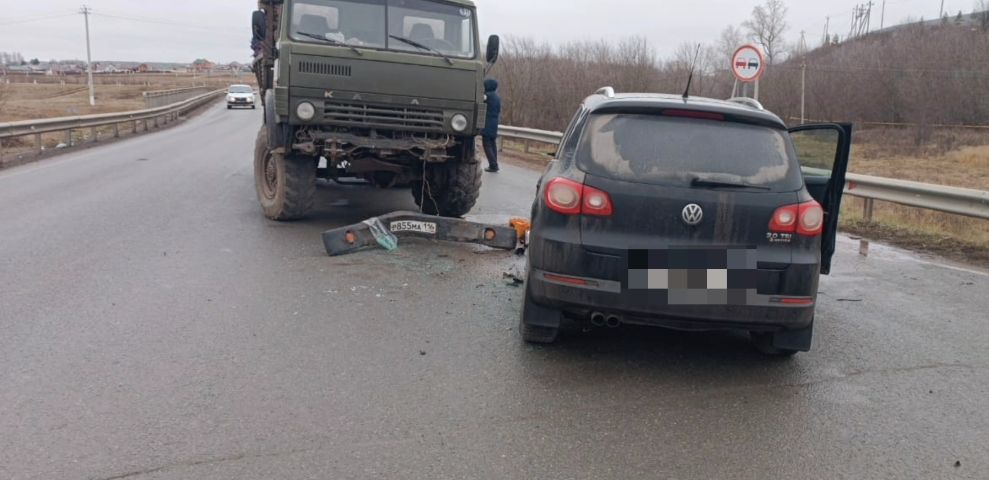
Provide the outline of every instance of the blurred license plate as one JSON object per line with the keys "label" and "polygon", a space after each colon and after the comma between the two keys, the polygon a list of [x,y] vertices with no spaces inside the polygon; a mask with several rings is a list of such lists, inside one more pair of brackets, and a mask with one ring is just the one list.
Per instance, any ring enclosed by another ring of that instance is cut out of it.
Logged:
{"label": "blurred license plate", "polygon": [[390,224],[390,230],[395,233],[400,232],[411,232],[435,235],[437,232],[437,224],[435,223],[414,221],[395,221]]}

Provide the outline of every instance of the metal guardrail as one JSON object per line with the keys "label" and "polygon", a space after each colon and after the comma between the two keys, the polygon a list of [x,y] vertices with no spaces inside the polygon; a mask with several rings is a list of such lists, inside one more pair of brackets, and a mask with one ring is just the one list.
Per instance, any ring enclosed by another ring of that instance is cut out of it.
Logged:
{"label": "metal guardrail", "polygon": [[[984,191],[879,177],[851,174],[847,174],[845,193],[865,200],[864,215],[867,220],[871,220],[874,201],[884,201],[924,209],[984,219],[989,219],[989,191]],[[562,138],[562,133],[507,126],[499,127],[499,135],[507,139],[523,141],[527,152],[529,142],[533,142],[558,145]],[[803,168],[806,173],[830,173],[816,169]]]}
{"label": "metal guardrail", "polygon": [[169,105],[201,95],[212,92],[211,88],[204,85],[200,87],[192,87],[154,91],[147,91],[142,94],[145,101],[146,108],[155,108]]}
{"label": "metal guardrail", "polygon": [[129,124],[132,133],[137,133],[139,125],[143,123],[144,131],[150,130],[152,120],[155,128],[177,120],[180,115],[208,103],[225,94],[225,90],[216,90],[165,106],[136,111],[43,119],[0,123],[0,163],[3,159],[3,143],[5,139],[28,136],[35,136],[35,148],[38,153],[43,151],[42,134],[58,132],[66,132],[64,144],[69,148],[76,143],[72,134],[74,130],[91,129],[91,142],[98,139],[97,128],[113,126],[113,137],[119,137],[121,124]]}

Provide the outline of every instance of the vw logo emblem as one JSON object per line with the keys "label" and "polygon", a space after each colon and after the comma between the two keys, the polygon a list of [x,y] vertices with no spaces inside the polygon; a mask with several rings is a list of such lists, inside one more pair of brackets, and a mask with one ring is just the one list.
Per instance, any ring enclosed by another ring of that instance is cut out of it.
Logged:
{"label": "vw logo emblem", "polygon": [[703,219],[704,213],[702,208],[696,204],[689,204],[682,210],[682,220],[688,225],[694,226],[699,224]]}

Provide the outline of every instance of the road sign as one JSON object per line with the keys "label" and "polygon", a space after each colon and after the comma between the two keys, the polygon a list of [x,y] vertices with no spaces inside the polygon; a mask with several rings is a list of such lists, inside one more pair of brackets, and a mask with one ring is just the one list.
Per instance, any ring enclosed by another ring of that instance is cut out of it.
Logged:
{"label": "road sign", "polygon": [[741,82],[748,83],[757,82],[765,70],[765,61],[762,52],[757,46],[749,44],[741,47],[734,54],[731,61],[732,67],[732,71],[737,79]]}

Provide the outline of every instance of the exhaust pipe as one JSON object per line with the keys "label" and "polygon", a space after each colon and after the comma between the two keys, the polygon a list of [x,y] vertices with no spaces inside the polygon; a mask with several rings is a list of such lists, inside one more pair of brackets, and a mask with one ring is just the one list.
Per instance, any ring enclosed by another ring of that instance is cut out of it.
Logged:
{"label": "exhaust pipe", "polygon": [[615,315],[607,316],[606,323],[607,327],[612,328],[618,328],[622,323],[621,318]]}
{"label": "exhaust pipe", "polygon": [[606,324],[606,318],[604,314],[600,312],[593,312],[590,318],[591,324],[596,327],[604,327]]}

